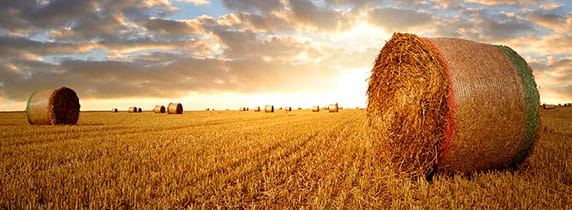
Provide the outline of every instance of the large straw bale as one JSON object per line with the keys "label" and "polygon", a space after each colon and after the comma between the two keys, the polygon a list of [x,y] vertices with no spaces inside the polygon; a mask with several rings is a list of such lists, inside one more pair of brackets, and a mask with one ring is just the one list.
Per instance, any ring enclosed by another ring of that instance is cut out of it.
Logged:
{"label": "large straw bale", "polygon": [[274,111],[274,106],[272,105],[266,105],[265,108],[265,113],[273,113]]}
{"label": "large straw bale", "polygon": [[329,112],[338,112],[339,110],[338,104],[336,103],[334,104],[330,104],[328,108]]}
{"label": "large straw bale", "polygon": [[75,91],[66,87],[62,87],[54,90],[45,90],[36,92],[31,95],[28,101],[26,109],[26,113],[29,124],[40,125],[74,124],[77,123],[79,116],[80,108],[79,99]]}
{"label": "large straw bale", "polygon": [[157,114],[164,113],[166,112],[166,110],[165,106],[161,105],[156,105],[153,110],[153,112]]}
{"label": "large straw bale", "polygon": [[517,167],[524,161],[538,136],[539,118],[538,108],[539,104],[537,89],[530,68],[518,54],[508,47],[483,44],[465,40],[446,38],[423,38],[410,34],[396,33],[384,46],[375,62],[369,82],[367,111],[369,122],[379,140],[379,145],[397,169],[411,175],[427,175],[435,171],[449,173],[460,173],[464,174],[489,169]]}
{"label": "large straw bale", "polygon": [[320,111],[320,107],[318,106],[313,106],[312,111],[313,112],[319,112]]}
{"label": "large straw bale", "polygon": [[169,103],[168,107],[167,108],[167,113],[170,114],[182,114],[183,112],[183,107],[181,103]]}

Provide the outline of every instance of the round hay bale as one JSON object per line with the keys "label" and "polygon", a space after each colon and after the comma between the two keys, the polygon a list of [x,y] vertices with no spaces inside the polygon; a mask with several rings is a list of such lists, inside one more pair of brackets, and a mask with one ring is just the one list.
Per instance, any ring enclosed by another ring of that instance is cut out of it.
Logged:
{"label": "round hay bale", "polygon": [[117,113],[118,111],[118,109],[117,108],[113,108],[112,111],[112,112]]}
{"label": "round hay bale", "polygon": [[265,113],[273,113],[274,111],[274,106],[272,105],[266,105],[265,108]]}
{"label": "round hay bale", "polygon": [[169,103],[168,107],[167,108],[167,113],[170,114],[182,114],[183,112],[183,107],[181,103]]}
{"label": "round hay bale", "polygon": [[260,106],[258,106],[254,108],[254,112],[260,112],[261,110]]}
{"label": "round hay bale", "polygon": [[288,112],[292,111],[292,107],[288,106],[289,107],[285,107],[285,111],[289,111]]}
{"label": "round hay bale", "polygon": [[137,110],[138,113],[142,113],[142,108],[138,108],[138,112]]}
{"label": "round hay bale", "polygon": [[553,109],[557,107],[556,105],[546,104],[544,104],[542,105],[544,110],[549,110]]}
{"label": "round hay bale", "polygon": [[433,172],[456,173],[463,174],[490,169],[517,167],[524,161],[538,136],[539,118],[538,108],[539,98],[532,72],[526,61],[509,47],[484,44],[460,39],[442,38],[423,38],[410,34],[396,33],[384,46],[375,62],[369,82],[367,112],[369,124],[380,139],[381,147],[398,169],[412,176],[428,175]]}
{"label": "round hay bale", "polygon": [[320,111],[320,107],[318,106],[313,106],[312,111],[313,112],[319,112]]}
{"label": "round hay bale", "polygon": [[165,113],[166,109],[165,110],[165,106],[160,105],[156,105],[153,110],[153,112],[157,114],[161,113]]}
{"label": "round hay bale", "polygon": [[297,110],[302,110],[302,107],[298,107]]}
{"label": "round hay bale", "polygon": [[128,112],[129,113],[137,113],[138,111],[137,107],[129,107]]}
{"label": "round hay bale", "polygon": [[210,109],[208,108],[206,108],[205,111],[210,111]]}
{"label": "round hay bale", "polygon": [[27,103],[26,112],[28,122],[33,125],[46,125],[69,124],[76,124],[79,117],[80,107],[79,99],[76,93],[71,89],[66,87],[62,87],[54,90],[45,90],[36,92],[31,95]]}
{"label": "round hay bale", "polygon": [[330,113],[334,112],[338,112],[339,110],[338,104],[337,103],[335,104],[330,104],[328,108],[328,109]]}

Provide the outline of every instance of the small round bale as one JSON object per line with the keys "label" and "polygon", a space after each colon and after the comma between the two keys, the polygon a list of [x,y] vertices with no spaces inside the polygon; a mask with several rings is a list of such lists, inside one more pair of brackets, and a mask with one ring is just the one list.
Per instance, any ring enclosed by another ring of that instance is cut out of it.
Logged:
{"label": "small round bale", "polygon": [[312,111],[313,112],[319,112],[320,111],[320,107],[318,106],[313,106]]}
{"label": "small round bale", "polygon": [[181,103],[169,103],[168,107],[167,108],[167,113],[170,114],[182,114],[183,112],[183,107]]}
{"label": "small round bale", "polygon": [[290,112],[292,111],[292,107],[288,106],[289,107],[285,107],[285,111]]}
{"label": "small round bale", "polygon": [[330,113],[334,112],[338,112],[339,110],[338,104],[337,103],[335,104],[330,104],[328,108],[328,109]]}
{"label": "small round bale", "polygon": [[71,89],[66,87],[62,87],[54,90],[45,90],[36,92],[31,95],[27,103],[26,111],[28,122],[33,125],[47,125],[70,124],[76,124],[79,118],[80,106],[79,99],[76,93]]}
{"label": "small round bale", "polygon": [[261,110],[260,106],[256,106],[254,109],[254,112],[260,112]]}
{"label": "small round bale", "polygon": [[165,113],[166,109],[165,106],[161,105],[156,105],[153,110],[153,112],[157,114],[164,113]]}
{"label": "small round bale", "polygon": [[139,107],[137,111],[138,113],[142,113],[142,108]]}
{"label": "small round bale", "polygon": [[128,112],[129,113],[137,113],[138,111],[137,107],[129,107]]}
{"label": "small round bale", "polygon": [[424,38],[409,34],[395,33],[382,49],[376,60],[369,80],[367,113],[369,123],[379,140],[379,146],[398,170],[410,176],[424,176],[434,172],[466,174],[491,169],[516,168],[524,161],[538,136],[539,120],[539,96],[531,69],[523,58],[510,48],[505,46],[484,44],[460,39],[446,38]]}
{"label": "small round bale", "polygon": [[112,111],[113,113],[117,113],[118,111],[118,109],[117,108],[113,108]]}
{"label": "small round bale", "polygon": [[274,111],[274,106],[272,105],[266,105],[265,108],[265,113],[273,113]]}
{"label": "small round bale", "polygon": [[297,110],[302,110],[302,107],[298,107]]}

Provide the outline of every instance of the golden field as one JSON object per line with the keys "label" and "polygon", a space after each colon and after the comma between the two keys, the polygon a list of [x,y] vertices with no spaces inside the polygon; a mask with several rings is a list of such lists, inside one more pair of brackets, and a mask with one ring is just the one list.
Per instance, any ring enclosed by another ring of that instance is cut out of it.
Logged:
{"label": "golden field", "polygon": [[364,110],[343,109],[338,113],[313,113],[309,110],[286,112],[280,110],[275,113],[224,111],[188,111],[181,115],[154,114],[150,112],[138,113],[82,112],[77,126],[32,126],[27,123],[25,113],[0,113],[0,208],[182,208],[223,207],[272,208],[277,207],[346,208],[465,208],[469,207],[512,208],[572,208],[572,108],[558,108],[542,112],[542,133],[529,160],[529,166],[519,170],[489,171],[466,176],[454,176],[436,175],[433,180],[400,178],[384,162],[366,125],[366,114]]}

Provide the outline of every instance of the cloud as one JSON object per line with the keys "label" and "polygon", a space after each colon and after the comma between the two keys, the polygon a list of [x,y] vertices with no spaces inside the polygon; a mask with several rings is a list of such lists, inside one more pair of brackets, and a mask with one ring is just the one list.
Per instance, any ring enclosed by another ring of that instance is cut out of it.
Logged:
{"label": "cloud", "polygon": [[538,25],[542,26],[550,30],[553,30],[560,33],[572,33],[572,14],[562,15],[552,12],[541,11],[537,10],[526,14],[523,18],[527,19]]}
{"label": "cloud", "polygon": [[526,5],[537,4],[545,2],[549,2],[553,0],[468,0],[465,2],[470,3],[476,3],[491,6],[502,5],[519,6]]}
{"label": "cloud", "polygon": [[348,29],[351,22],[352,17],[352,13],[345,13],[339,10],[331,10],[326,7],[322,7],[315,4],[309,0],[290,0],[289,5],[290,9],[286,16],[289,17],[289,22],[295,25],[300,28],[305,28],[309,30],[328,31],[342,31]]}
{"label": "cloud", "polygon": [[211,3],[207,0],[176,0],[174,1],[180,2],[191,3],[195,5],[207,5]]}
{"label": "cloud", "polygon": [[262,1],[258,0],[222,0],[223,5],[227,8],[231,10],[238,11],[242,11],[259,12],[268,13],[272,11],[281,9],[283,6],[280,0],[266,0]]}
{"label": "cloud", "polygon": [[286,31],[293,30],[293,27],[288,24],[287,20],[274,14],[268,14],[264,15],[243,12],[239,13],[234,13],[230,14],[220,17],[222,22],[227,25],[238,25],[243,24],[256,31],[263,32]]}
{"label": "cloud", "polygon": [[155,34],[166,35],[189,35],[202,33],[201,27],[188,21],[180,20],[175,20],[155,18],[148,19],[140,20],[140,24],[149,31]]}
{"label": "cloud", "polygon": [[431,14],[425,12],[408,9],[386,8],[382,8],[378,9],[373,9],[369,11],[368,21],[375,25],[383,28],[387,31],[392,32],[402,32],[407,31],[413,27],[423,26],[426,25],[431,24],[433,18],[432,18]]}
{"label": "cloud", "polygon": [[83,52],[89,51],[95,47],[95,45],[93,42],[81,43],[72,43],[50,42],[45,42],[30,40],[26,38],[22,37],[8,36],[0,36],[0,56],[5,58],[8,57],[17,57],[26,54],[48,55],[59,54],[63,54]]}

